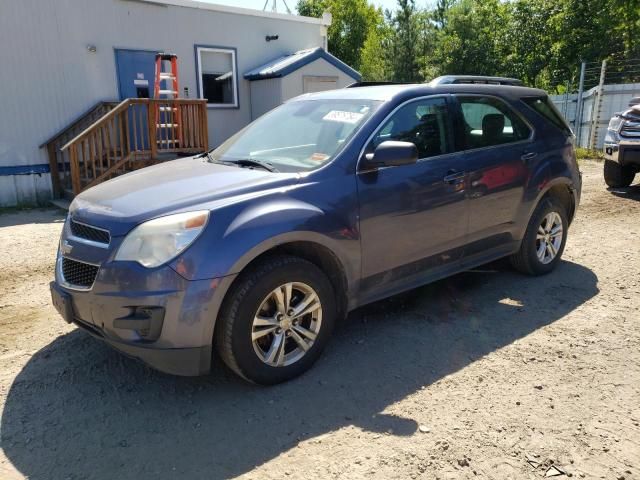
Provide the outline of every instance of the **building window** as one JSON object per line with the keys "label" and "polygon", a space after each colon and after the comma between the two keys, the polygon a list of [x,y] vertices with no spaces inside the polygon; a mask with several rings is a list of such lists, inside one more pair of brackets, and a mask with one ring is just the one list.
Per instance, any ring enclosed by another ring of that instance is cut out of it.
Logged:
{"label": "building window", "polygon": [[238,108],[237,79],[236,54],[235,49],[215,47],[204,47],[196,46],[197,78],[200,98],[207,98],[207,105],[212,107],[227,108]]}

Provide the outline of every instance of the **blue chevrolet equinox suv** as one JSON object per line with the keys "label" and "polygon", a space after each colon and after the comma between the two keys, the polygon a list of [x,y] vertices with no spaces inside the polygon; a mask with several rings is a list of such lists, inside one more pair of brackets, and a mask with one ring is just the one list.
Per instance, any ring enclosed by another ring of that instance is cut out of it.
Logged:
{"label": "blue chevrolet equinox suv", "polygon": [[62,316],[118,350],[166,373],[195,376],[210,371],[214,349],[230,369],[251,382],[268,385],[291,379],[311,367],[327,343],[336,322],[355,308],[503,257],[509,257],[515,269],[535,276],[551,272],[560,260],[580,197],[581,179],[575,157],[573,133],[542,90],[507,85],[445,84],[434,83],[421,85],[377,85],[302,95],[265,114],[210,152],[149,167],[116,178],[79,194],[72,203],[60,241],[52,293],[53,303]]}

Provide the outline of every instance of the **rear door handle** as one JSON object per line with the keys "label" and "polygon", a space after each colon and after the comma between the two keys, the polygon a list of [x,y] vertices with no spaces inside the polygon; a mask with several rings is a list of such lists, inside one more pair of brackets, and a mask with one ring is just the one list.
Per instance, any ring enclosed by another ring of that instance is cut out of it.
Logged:
{"label": "rear door handle", "polygon": [[444,178],[444,182],[450,184],[457,184],[461,183],[464,179],[465,173],[456,171],[450,170]]}
{"label": "rear door handle", "polygon": [[526,161],[528,161],[533,159],[539,155],[535,152],[527,152],[529,153],[525,153],[521,156],[521,160]]}

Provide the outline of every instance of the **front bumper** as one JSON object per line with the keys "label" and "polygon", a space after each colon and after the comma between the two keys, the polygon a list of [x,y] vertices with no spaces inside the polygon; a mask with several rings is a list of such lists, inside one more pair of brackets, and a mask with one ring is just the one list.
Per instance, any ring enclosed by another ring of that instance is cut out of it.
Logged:
{"label": "front bumper", "polygon": [[[57,261],[55,280],[51,285],[54,304],[62,316],[128,356],[134,357],[163,372],[179,375],[199,375],[207,373],[210,369],[213,334],[215,323],[223,298],[236,275],[204,280],[187,280],[168,265],[150,269],[144,267],[135,262],[112,261],[121,240],[114,238],[108,248],[99,248],[69,234],[65,226]],[[98,267],[93,284],[80,288],[67,282],[61,265],[64,258]]]}
{"label": "front bumper", "polygon": [[626,141],[614,142],[605,140],[603,152],[604,152],[604,158],[607,160],[613,161],[622,165],[635,165],[640,167],[640,141]]}
{"label": "front bumper", "polygon": [[125,354],[138,359],[156,369],[170,374],[192,376],[206,374],[210,370],[213,332],[218,311],[226,290],[235,276],[199,281],[186,281],[169,267],[149,272],[141,272],[142,267],[124,264],[116,267],[102,266],[91,290],[75,290],[66,288],[58,278],[51,283],[52,297],[57,291],[69,299],[67,312],[56,305],[63,317]]}
{"label": "front bumper", "polygon": [[[212,350],[211,345],[205,345],[200,347],[178,348],[158,348],[153,345],[136,344],[132,342],[127,343],[110,336],[102,329],[78,317],[73,306],[72,296],[55,282],[51,282],[50,286],[54,304],[65,320],[76,325],[125,355],[139,360],[157,370],[174,375],[189,376],[205,375],[210,369]],[[65,295],[69,300],[68,305],[60,304],[55,301]]]}

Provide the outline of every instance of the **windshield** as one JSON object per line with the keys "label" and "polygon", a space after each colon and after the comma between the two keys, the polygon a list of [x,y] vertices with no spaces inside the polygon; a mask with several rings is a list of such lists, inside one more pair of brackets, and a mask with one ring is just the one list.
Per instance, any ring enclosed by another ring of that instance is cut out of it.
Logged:
{"label": "windshield", "polygon": [[230,138],[209,155],[210,161],[227,162],[243,162],[252,161],[265,164],[280,172],[296,172],[312,170],[330,161],[382,102],[368,100],[341,100],[308,100],[296,101],[284,104],[261,117]]}

